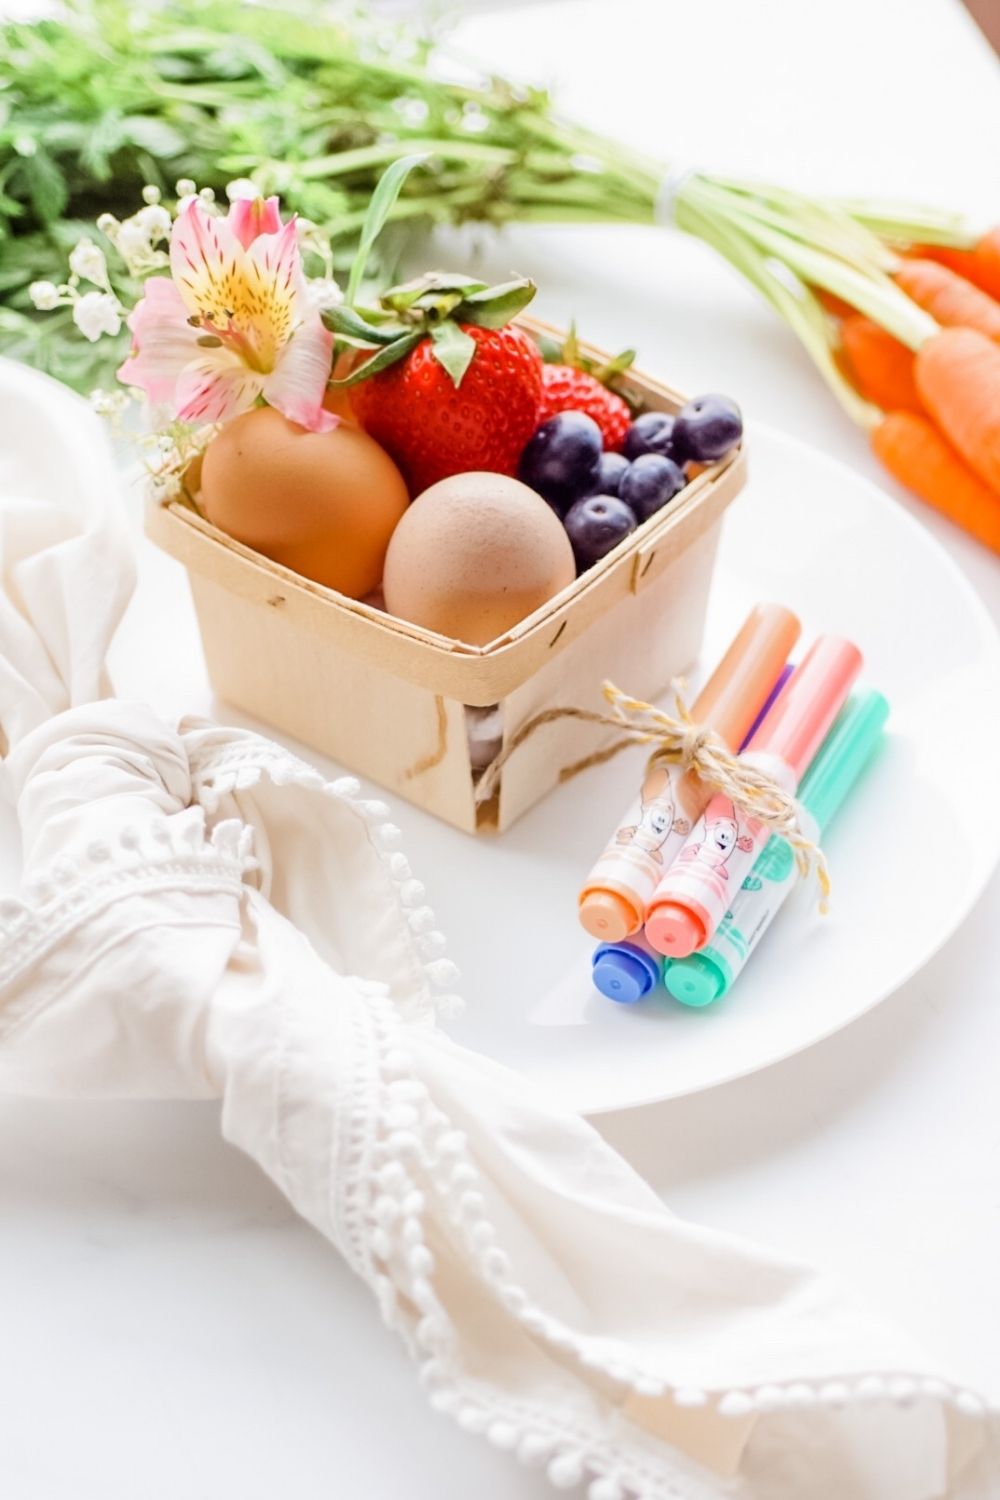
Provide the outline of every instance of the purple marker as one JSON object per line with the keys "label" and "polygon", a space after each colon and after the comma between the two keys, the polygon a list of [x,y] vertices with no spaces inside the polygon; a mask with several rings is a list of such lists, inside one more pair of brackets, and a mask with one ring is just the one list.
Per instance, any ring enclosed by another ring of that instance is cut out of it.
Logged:
{"label": "purple marker", "polygon": [[745,749],[755,734],[791,675],[794,665],[789,661],[785,666],[756,718],[747,733],[739,748],[740,753]]}

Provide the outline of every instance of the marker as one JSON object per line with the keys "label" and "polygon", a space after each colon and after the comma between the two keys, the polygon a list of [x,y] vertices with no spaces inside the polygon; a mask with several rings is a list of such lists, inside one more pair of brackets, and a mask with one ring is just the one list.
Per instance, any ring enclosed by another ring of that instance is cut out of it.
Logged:
{"label": "marker", "polygon": [[[796,883],[796,863],[790,844],[781,837],[772,835],[734,899],[709,946],[684,958],[665,961],[664,978],[666,988],[673,997],[689,1006],[702,1007],[727,994]],[[840,713],[803,780],[800,790],[802,825],[807,836],[817,841],[858,781],[879,742],[890,709],[887,700],[876,690],[854,695]]]}
{"label": "marker", "polygon": [[[579,897],[579,918],[586,931],[599,940],[608,943],[621,941],[641,930],[650,898],[708,799],[709,792],[691,772],[681,777],[675,767],[659,767],[647,774],[638,798],[630,806],[584,884]],[[741,744],[771,694],[801,629],[792,612],[774,603],[755,606],[696,701],[691,712],[696,722],[712,728],[731,749]]]}
{"label": "marker", "polygon": [[640,931],[625,941],[599,945],[593,955],[592,977],[596,989],[608,999],[623,1004],[632,1004],[642,999],[660,984],[664,963],[663,957],[654,951]]}
{"label": "marker", "polygon": [[[673,958],[683,958],[703,947],[712,937],[767,838],[766,824],[740,815],[729,798],[716,793],[707,804],[692,834],[656,888],[647,916],[644,933],[655,950]],[[854,644],[840,637],[824,636],[816,641],[795,671],[752,739],[743,759],[769,773],[788,793],[793,793],[845,700],[862,666],[862,655]]]}
{"label": "marker", "polygon": [[779,676],[749,729],[737,748],[740,753],[749,746],[751,741],[785,685],[790,678],[794,669],[792,663],[787,662],[783,667]]}
{"label": "marker", "polygon": [[[660,985],[665,959],[653,950],[640,929],[630,937],[619,942],[600,944],[594,952],[592,960],[592,977],[596,989],[609,999],[622,1004],[636,1003]],[[750,740],[792,672],[792,666],[787,663],[747,736]]]}

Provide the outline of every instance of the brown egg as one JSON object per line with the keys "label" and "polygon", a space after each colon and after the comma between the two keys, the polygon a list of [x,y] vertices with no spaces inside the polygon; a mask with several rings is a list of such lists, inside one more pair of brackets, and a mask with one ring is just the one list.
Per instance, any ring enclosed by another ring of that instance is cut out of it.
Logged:
{"label": "brown egg", "polygon": [[386,558],[383,584],[387,610],[396,616],[472,645],[487,644],[508,630],[573,581],[577,573],[571,546],[559,518],[539,495],[515,479],[486,471],[458,474],[433,485],[417,497],[394,532]]}
{"label": "brown egg", "polygon": [[357,599],[371,592],[380,582],[388,540],[408,504],[407,488],[397,468],[381,447],[358,427],[344,423],[324,434],[310,433],[271,408],[258,408],[227,423],[206,448],[201,475],[201,502],[208,520],[237,540],[298,573]]}

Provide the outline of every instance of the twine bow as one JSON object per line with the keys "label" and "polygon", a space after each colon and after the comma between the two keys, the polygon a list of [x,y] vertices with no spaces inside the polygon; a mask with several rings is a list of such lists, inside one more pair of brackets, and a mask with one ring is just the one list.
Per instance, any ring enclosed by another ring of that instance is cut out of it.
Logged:
{"label": "twine bow", "polygon": [[820,911],[827,913],[831,884],[827,862],[821,849],[803,830],[799,805],[766,771],[734,754],[713,730],[695,723],[684,698],[684,681],[676,680],[671,684],[675,703],[674,714],[627,695],[608,680],[601,687],[612,712],[604,713],[571,707],[546,709],[528,719],[514,734],[482,774],[476,789],[476,803],[486,802],[495,794],[502,768],[519,747],[543,725],[562,719],[572,719],[622,731],[620,739],[560,772],[560,783],[592,766],[608,760],[632,744],[655,745],[647,764],[647,772],[666,765],[695,774],[704,785],[729,799],[740,813],[788,842],[803,878],[814,872],[821,890]]}

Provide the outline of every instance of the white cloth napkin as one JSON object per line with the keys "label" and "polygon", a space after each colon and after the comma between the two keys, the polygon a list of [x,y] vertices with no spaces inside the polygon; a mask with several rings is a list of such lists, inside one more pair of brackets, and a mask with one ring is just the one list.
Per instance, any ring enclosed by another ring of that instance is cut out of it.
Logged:
{"label": "white cloth napkin", "polygon": [[370,1286],[385,1321],[403,1337],[434,1408],[546,1471],[556,1488],[588,1484],[590,1500],[720,1500],[720,1496],[781,1500],[983,1500],[1000,1495],[1000,1416],[858,1307],[838,1285],[807,1268],[678,1220],[586,1123],[555,1110],[515,1075],[453,1044],[435,1022],[436,1002],[456,981],[419,882],[413,877],[384,804],[365,799],[352,778],[332,783],[264,737],[201,723],[167,725],[148,706],[109,698],[103,658],[133,585],[110,449],[85,404],[42,376],[0,361],[0,709],[5,793],[18,805],[24,844],[24,899],[0,901],[0,1088],[59,1097],[221,1097],[224,1135],[247,1151]]}

